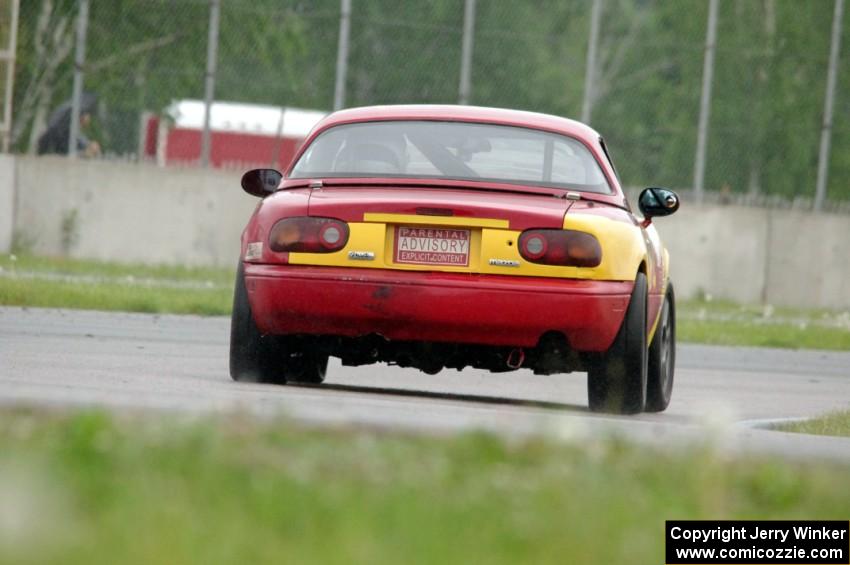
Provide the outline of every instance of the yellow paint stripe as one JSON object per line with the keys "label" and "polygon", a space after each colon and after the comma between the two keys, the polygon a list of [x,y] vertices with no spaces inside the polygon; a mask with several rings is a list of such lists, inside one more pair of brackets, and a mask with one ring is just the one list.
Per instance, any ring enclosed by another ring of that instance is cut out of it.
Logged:
{"label": "yellow paint stripe", "polygon": [[665,277],[664,285],[662,291],[662,298],[661,305],[658,310],[656,314],[655,320],[652,325],[651,329],[647,337],[647,346],[648,348],[654,338],[660,319],[666,297],[667,284],[667,280]]}
{"label": "yellow paint stripe", "polygon": [[494,228],[509,228],[509,220],[479,218],[444,216],[432,216],[377,213],[364,213],[364,222],[397,223],[420,225],[449,226],[479,227]]}

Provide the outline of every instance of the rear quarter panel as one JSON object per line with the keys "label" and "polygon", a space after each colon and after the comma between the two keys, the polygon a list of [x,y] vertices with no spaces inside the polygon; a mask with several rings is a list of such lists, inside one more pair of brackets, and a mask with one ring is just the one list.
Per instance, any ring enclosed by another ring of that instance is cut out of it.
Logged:
{"label": "rear quarter panel", "polygon": [[269,232],[276,222],[282,218],[296,216],[307,216],[310,190],[303,190],[279,191],[261,200],[258,204],[246,227],[243,231],[241,241],[241,258],[245,260],[248,243],[259,242],[263,244],[262,256],[252,259],[253,262],[264,263],[277,263],[286,262],[288,254],[274,253],[269,250],[268,245]]}
{"label": "rear quarter panel", "polygon": [[571,208],[564,218],[564,228],[590,233],[598,239],[602,248],[602,262],[598,267],[591,269],[574,269],[578,271],[588,271],[593,274],[590,278],[600,280],[608,280],[633,281],[642,263],[646,261],[647,253],[647,246],[640,227],[632,215],[623,209],[599,205],[589,202],[580,202]]}
{"label": "rear quarter panel", "polygon": [[652,224],[643,229],[630,212],[621,209],[596,205],[589,202],[582,202],[571,208],[565,218],[564,229],[574,229],[591,233],[599,239],[603,252],[603,262],[594,271],[592,278],[603,280],[633,280],[643,263],[648,282],[647,321],[648,337],[653,337],[667,285],[669,269],[669,257],[656,229]]}

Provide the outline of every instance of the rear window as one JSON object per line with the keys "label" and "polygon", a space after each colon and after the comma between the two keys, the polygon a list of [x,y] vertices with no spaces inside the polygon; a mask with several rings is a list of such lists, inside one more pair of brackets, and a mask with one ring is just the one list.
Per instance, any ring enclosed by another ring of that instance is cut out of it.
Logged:
{"label": "rear window", "polygon": [[319,135],[302,155],[293,168],[289,178],[344,177],[386,177],[470,180],[534,185],[607,194],[611,191],[604,174],[588,149],[580,142],[569,137],[520,127],[456,122],[409,121],[382,121],[335,126]]}

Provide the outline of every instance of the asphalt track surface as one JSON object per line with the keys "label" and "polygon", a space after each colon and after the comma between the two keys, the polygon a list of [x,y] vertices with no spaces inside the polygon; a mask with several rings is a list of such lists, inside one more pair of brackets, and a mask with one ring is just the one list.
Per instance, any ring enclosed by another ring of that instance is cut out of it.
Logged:
{"label": "asphalt track surface", "polygon": [[592,441],[601,434],[612,434],[675,447],[703,440],[732,451],[779,454],[784,457],[850,459],[850,438],[818,437],[772,431],[758,427],[767,420],[810,417],[839,409],[850,409],[850,352],[797,351],[688,345],[679,345],[673,402],[665,413],[624,417],[588,413],[584,373],[537,376],[526,370],[497,374],[476,370],[446,370],[432,377],[416,370],[385,366],[344,367],[332,358],[325,385],[317,387],[232,383],[227,370],[229,318],[138,314],[0,307],[0,406],[98,407],[120,412],[197,414],[247,412],[260,417],[286,415],[309,425],[356,426],[439,434],[481,429],[509,437],[544,434],[572,441]]}

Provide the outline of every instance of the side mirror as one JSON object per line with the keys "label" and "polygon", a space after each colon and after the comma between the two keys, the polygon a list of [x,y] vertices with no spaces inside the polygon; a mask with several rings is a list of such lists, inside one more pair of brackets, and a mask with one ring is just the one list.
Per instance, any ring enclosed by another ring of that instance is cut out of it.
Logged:
{"label": "side mirror", "polygon": [[279,185],[283,175],[278,171],[274,169],[254,169],[245,173],[241,179],[241,186],[248,194],[262,198],[274,192]]}
{"label": "side mirror", "polygon": [[640,194],[638,200],[638,206],[644,217],[644,227],[648,225],[653,217],[670,215],[678,210],[680,203],[678,195],[671,190],[663,188],[646,188]]}

